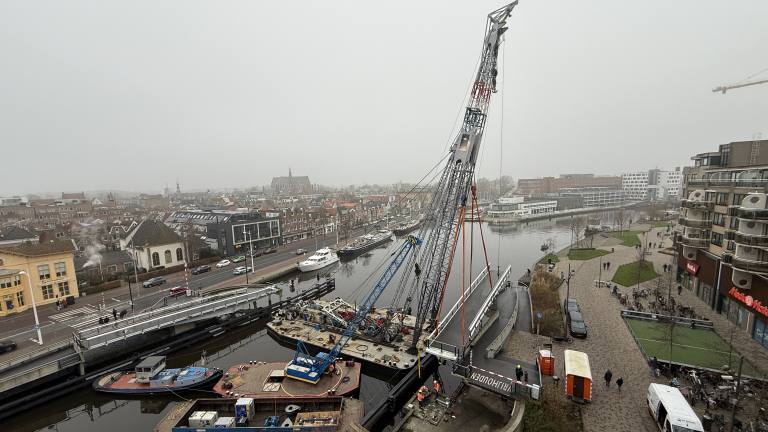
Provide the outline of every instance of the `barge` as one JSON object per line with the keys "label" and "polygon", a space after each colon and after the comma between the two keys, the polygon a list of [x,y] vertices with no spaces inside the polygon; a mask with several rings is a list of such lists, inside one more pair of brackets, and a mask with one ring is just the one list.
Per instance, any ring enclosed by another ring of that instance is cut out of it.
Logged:
{"label": "barge", "polygon": [[344,258],[354,257],[377,247],[391,240],[392,232],[387,229],[383,229],[375,234],[367,234],[357,239],[352,243],[341,248],[337,251],[337,255]]}
{"label": "barge", "polygon": [[273,398],[286,399],[300,397],[352,396],[358,392],[360,383],[361,364],[353,361],[335,361],[334,374],[324,374],[316,385],[303,381],[288,378],[284,371],[289,362],[255,362],[231,366],[212,390],[225,397],[235,397],[259,399]]}
{"label": "barge", "polygon": [[137,365],[134,371],[121,371],[109,373],[98,378],[92,384],[94,390],[101,392],[137,395],[171,393],[202,388],[211,387],[223,376],[222,371],[214,368],[190,367],[186,368],[166,369],[166,356],[150,356]]}
{"label": "barge", "polygon": [[362,419],[364,408],[362,401],[336,396],[324,398],[295,398],[286,400],[278,398],[264,399],[230,398],[204,399],[182,402],[176,407],[155,427],[154,432],[213,432],[226,428],[235,429],[242,432],[283,431],[348,431],[355,430],[353,423],[359,424]]}
{"label": "barge", "polygon": [[[394,316],[397,321],[397,325],[388,325],[387,308],[372,308],[359,328],[340,353],[345,359],[353,359],[374,370],[389,375],[402,375],[418,363],[418,354],[411,354],[407,352],[413,341],[413,330],[416,323],[416,317],[398,312]],[[272,319],[267,325],[268,333],[274,338],[290,347],[295,347],[299,341],[317,352],[327,352],[333,348],[338,338],[344,331],[355,310],[353,306],[338,298],[332,301],[318,300],[310,302],[300,302],[272,313]],[[427,323],[421,333],[428,334]]]}
{"label": "barge", "polygon": [[413,220],[409,222],[400,225],[396,228],[392,230],[393,234],[398,237],[403,236],[419,228],[421,224],[421,220]]}

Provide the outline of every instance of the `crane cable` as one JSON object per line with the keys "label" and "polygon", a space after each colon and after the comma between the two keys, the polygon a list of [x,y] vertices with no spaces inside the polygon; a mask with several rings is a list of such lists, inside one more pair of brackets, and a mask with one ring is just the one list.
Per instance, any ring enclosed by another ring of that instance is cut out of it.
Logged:
{"label": "crane cable", "polygon": [[768,71],[768,68],[765,69],[761,71],[734,84],[732,85],[737,85],[742,83],[766,71]]}
{"label": "crane cable", "polygon": [[[500,199],[502,195],[502,182],[503,174],[502,176],[503,156],[503,136],[504,114],[504,104],[505,82],[506,71],[505,62],[505,49],[502,49],[502,74],[501,117],[500,140],[499,148],[500,148],[499,170],[500,174],[499,178],[500,194]],[[501,236],[500,234],[497,249],[497,277],[500,277],[500,265],[501,261],[500,254]],[[505,40],[505,36],[502,35],[502,44]]]}

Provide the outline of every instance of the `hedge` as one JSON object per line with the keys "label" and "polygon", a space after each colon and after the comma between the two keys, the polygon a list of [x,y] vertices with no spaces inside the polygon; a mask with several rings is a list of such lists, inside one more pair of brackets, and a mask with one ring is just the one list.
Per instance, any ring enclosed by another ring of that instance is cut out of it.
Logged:
{"label": "hedge", "polygon": [[122,285],[122,280],[116,280],[114,281],[106,282],[102,284],[94,286],[91,286],[87,288],[78,290],[81,293],[86,293],[86,295],[91,295],[96,293],[113,289],[118,288]]}
{"label": "hedge", "polygon": [[[154,277],[167,275],[170,274],[180,272],[184,270],[184,265],[183,264],[170,267],[166,267],[162,269],[137,275],[139,280],[140,281],[145,281]],[[187,269],[191,270],[201,265],[208,264],[213,262],[217,262],[221,259],[217,257],[207,258],[201,259],[188,263]]]}

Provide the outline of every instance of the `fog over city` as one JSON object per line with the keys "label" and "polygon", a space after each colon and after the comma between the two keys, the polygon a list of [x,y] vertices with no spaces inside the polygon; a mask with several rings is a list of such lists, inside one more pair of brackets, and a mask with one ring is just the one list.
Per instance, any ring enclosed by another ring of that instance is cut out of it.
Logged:
{"label": "fog over city", "polygon": [[[503,1],[466,2],[179,2],[41,2],[7,1],[0,3],[0,130],[5,180],[0,183],[0,196],[52,191],[104,189],[159,191],[179,180],[183,189],[251,187],[269,184],[273,176],[308,175],[313,183],[325,185],[416,183],[439,163],[456,132],[478,58],[487,13],[505,5]],[[609,174],[690,165],[692,155],[731,141],[751,141],[755,132],[768,136],[768,84],[713,94],[714,87],[734,84],[758,73],[753,79],[768,79],[766,51],[768,3],[759,1],[591,2],[522,0],[512,13],[499,61],[499,93],[493,97],[477,177],[498,178],[500,173],[517,179],[572,173]]]}

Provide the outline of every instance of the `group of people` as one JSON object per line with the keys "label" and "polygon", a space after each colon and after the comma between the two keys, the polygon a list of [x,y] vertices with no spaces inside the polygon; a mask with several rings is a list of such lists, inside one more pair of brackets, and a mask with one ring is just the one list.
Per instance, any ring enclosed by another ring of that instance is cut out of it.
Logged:
{"label": "group of people", "polygon": [[528,373],[527,371],[522,369],[520,364],[518,364],[515,370],[515,373],[517,381],[521,381],[525,383],[528,383]]}
{"label": "group of people", "polygon": [[[423,408],[423,407],[426,402],[426,400],[429,396],[429,390],[426,386],[422,386],[417,393],[417,399],[419,403],[419,408]],[[434,387],[436,398],[440,391],[440,384],[436,379],[434,382]]]}
{"label": "group of people", "polygon": [[[611,369],[607,370],[604,376],[605,382],[606,382],[606,386],[610,386],[610,382],[612,378],[612,374]],[[619,391],[621,391],[621,388],[624,382],[622,377],[619,377],[615,382],[617,386]]]}
{"label": "group of people", "polygon": [[67,302],[65,298],[64,299],[58,300],[56,302],[57,310],[60,310],[67,307]]}
{"label": "group of people", "polygon": [[606,262],[602,264],[604,270],[606,270],[610,269],[610,262]]}

